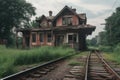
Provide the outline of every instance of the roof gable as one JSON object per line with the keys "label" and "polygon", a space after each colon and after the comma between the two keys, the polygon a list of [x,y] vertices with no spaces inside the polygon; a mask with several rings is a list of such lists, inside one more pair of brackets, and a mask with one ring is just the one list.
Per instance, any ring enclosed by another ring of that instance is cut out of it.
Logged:
{"label": "roof gable", "polygon": [[46,20],[47,20],[46,16],[42,15],[39,20],[39,22],[43,22],[41,21],[45,19]]}
{"label": "roof gable", "polygon": [[66,6],[54,17],[53,22],[61,15],[64,14],[64,11],[67,10],[71,12],[73,14],[77,16],[78,16],[79,19],[79,15],[77,13],[67,6]]}

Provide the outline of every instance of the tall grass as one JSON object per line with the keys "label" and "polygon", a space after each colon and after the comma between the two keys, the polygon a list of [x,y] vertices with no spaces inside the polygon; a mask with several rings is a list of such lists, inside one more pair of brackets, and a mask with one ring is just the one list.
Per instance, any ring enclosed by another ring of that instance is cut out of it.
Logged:
{"label": "tall grass", "polygon": [[[104,54],[107,59],[111,60],[111,61],[114,61],[120,64],[120,44],[117,45],[113,47],[112,47],[112,49],[108,49],[109,51],[106,52],[106,54]],[[110,50],[112,50],[110,51]]]}
{"label": "tall grass", "polygon": [[24,50],[12,49],[8,49],[3,46],[0,46],[0,66],[1,64],[0,69],[0,77],[3,77],[11,74],[16,72],[15,67],[19,65],[19,66],[31,64],[37,63],[44,62],[55,59],[59,57],[65,56],[66,55],[71,54],[75,51],[74,50],[70,48],[60,47],[50,47],[46,46],[32,49],[28,50]]}

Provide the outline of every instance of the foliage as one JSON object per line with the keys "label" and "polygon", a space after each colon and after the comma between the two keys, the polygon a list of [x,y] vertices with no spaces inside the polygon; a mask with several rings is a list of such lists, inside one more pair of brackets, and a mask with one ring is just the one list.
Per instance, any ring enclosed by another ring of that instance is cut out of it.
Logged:
{"label": "foliage", "polygon": [[120,41],[120,7],[119,7],[117,8],[116,9],[116,10],[111,16],[106,19],[106,24],[105,28],[106,32],[106,37],[107,41],[110,46],[113,46],[119,43]]}
{"label": "foliage", "polygon": [[105,45],[103,46],[108,45],[108,43],[106,37],[106,33],[107,32],[103,31],[99,33],[98,38],[98,45]]}
{"label": "foliage", "polygon": [[30,23],[33,28],[38,28],[39,27],[39,23],[36,21],[39,20],[39,17],[36,17],[35,20],[31,21],[31,23]]}
{"label": "foliage", "polygon": [[112,52],[113,51],[113,47],[109,46],[101,46],[101,45],[97,48],[99,48],[99,50],[106,52]]}
{"label": "foliage", "polygon": [[71,66],[83,66],[83,63],[75,61],[72,61],[68,64]]}
{"label": "foliage", "polygon": [[25,23],[29,22],[31,17],[33,16],[31,15],[35,15],[35,11],[34,11],[35,9],[32,5],[24,0],[0,0],[0,38],[2,39],[6,39],[9,41],[6,43],[10,44],[11,42],[10,43],[12,33],[13,31],[12,32],[13,27],[19,28],[25,24],[23,23]]}
{"label": "foliage", "polygon": [[114,48],[114,52],[115,52],[119,53],[120,51],[120,43],[118,43]]}
{"label": "foliage", "polygon": [[1,64],[0,69],[0,77],[6,76],[11,74],[15,72],[16,72],[15,67],[18,66],[27,65],[37,63],[44,62],[58,58],[69,54],[73,54],[74,50],[70,48],[60,47],[47,47],[49,46],[40,47],[29,50],[23,50],[13,49],[7,48],[6,50],[5,46],[0,46],[0,66]]}
{"label": "foliage", "polygon": [[[103,47],[102,45],[100,50],[105,51],[105,54],[104,55],[107,60],[113,61],[118,63],[119,65],[120,63],[120,43],[114,47],[109,47],[111,46],[106,47],[105,46]],[[107,53],[106,54],[106,52],[107,52]]]}
{"label": "foliage", "polygon": [[89,46],[97,46],[97,36],[95,37],[90,40],[88,38],[87,43]]}

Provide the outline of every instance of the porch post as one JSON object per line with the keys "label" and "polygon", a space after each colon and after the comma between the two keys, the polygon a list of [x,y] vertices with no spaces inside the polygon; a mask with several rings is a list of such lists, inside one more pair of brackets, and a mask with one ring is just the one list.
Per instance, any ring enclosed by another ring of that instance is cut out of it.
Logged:
{"label": "porch post", "polygon": [[18,31],[16,31],[16,48],[18,48],[19,47],[18,42]]}
{"label": "porch post", "polygon": [[29,43],[29,48],[33,47],[32,46],[32,33],[31,31],[29,36],[30,36],[29,40],[30,38]]}
{"label": "porch post", "polygon": [[26,47],[25,42],[25,33],[23,31],[23,36],[22,47],[25,48]]}

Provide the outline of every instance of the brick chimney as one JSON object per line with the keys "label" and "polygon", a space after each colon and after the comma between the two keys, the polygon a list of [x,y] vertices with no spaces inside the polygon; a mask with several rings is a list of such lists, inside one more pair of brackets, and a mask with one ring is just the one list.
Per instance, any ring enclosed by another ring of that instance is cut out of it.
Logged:
{"label": "brick chimney", "polygon": [[52,11],[49,11],[49,16],[52,16]]}

